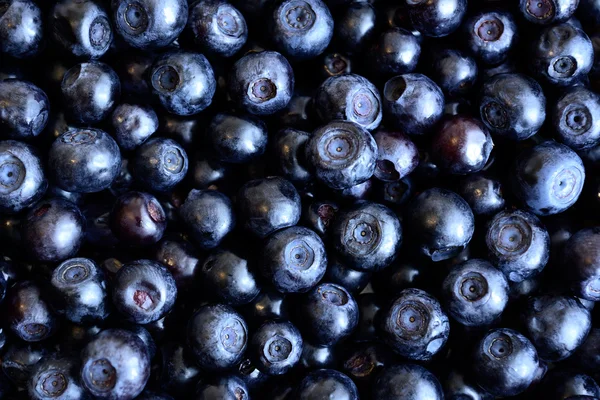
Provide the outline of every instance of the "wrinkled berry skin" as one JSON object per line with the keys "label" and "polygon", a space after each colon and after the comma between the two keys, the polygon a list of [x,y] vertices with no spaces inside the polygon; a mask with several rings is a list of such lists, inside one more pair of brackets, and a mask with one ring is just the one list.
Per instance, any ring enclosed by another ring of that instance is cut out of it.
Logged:
{"label": "wrinkled berry skin", "polygon": [[65,191],[79,193],[92,193],[101,191],[111,186],[121,169],[121,156],[119,147],[113,138],[102,130],[89,128],[83,129],[73,128],[64,133],[55,140],[50,148],[48,156],[48,169],[51,174],[50,178],[58,186]]}
{"label": "wrinkled berry skin", "polygon": [[396,27],[385,31],[375,40],[368,50],[367,55],[371,61],[369,67],[375,74],[383,74],[389,76],[413,72],[416,68],[421,54],[421,49],[420,40],[408,30]]}
{"label": "wrinkled berry skin", "polygon": [[179,215],[191,234],[196,244],[203,249],[211,249],[217,247],[221,242],[234,228],[236,220],[231,200],[226,196],[218,191],[210,190],[202,191],[204,190],[191,190],[183,204],[179,209]]}
{"label": "wrinkled berry skin", "polygon": [[501,315],[509,299],[509,285],[505,276],[489,262],[481,259],[471,259],[451,269],[443,283],[442,290],[443,302],[451,317],[466,326],[480,326],[489,325]]}
{"label": "wrinkled berry skin", "polygon": [[377,323],[379,337],[398,354],[411,360],[426,361],[431,360],[433,356],[439,352],[448,339],[450,331],[450,323],[439,302],[425,291],[418,289],[405,289],[399,293],[387,307],[380,312]]}
{"label": "wrinkled berry skin", "polygon": [[85,63],[77,64],[65,72],[61,84],[61,89],[65,111],[69,119],[78,124],[96,124],[109,116],[119,99],[121,90],[119,78],[112,68],[106,64],[96,61]]}
{"label": "wrinkled berry skin", "polygon": [[225,304],[236,306],[247,304],[251,302],[260,292],[260,286],[255,271],[254,266],[245,259],[232,251],[221,249],[215,249],[203,260],[199,273],[199,277],[207,292],[211,294],[213,298]]}
{"label": "wrinkled berry skin", "polygon": [[0,14],[0,52],[16,58],[25,58],[33,56],[39,52],[42,42],[44,30],[42,24],[42,17],[41,12],[38,6],[34,1],[28,0],[9,0]]}
{"label": "wrinkled berry skin", "polygon": [[111,0],[112,20],[116,31],[130,46],[146,50],[155,49],[167,46],[177,38],[183,30],[188,20],[188,2],[184,0],[138,0],[134,2],[127,0]]}
{"label": "wrinkled berry skin", "polygon": [[336,217],[330,233],[334,246],[340,256],[347,262],[350,267],[363,271],[376,271],[388,266],[396,257],[402,244],[402,227],[399,220],[392,210],[380,204],[364,201],[356,203],[351,209],[341,211]]}
{"label": "wrinkled berry skin", "polygon": [[480,171],[486,166],[493,148],[494,144],[487,128],[477,119],[464,116],[456,116],[443,122],[434,136],[431,143],[432,149],[432,157],[439,167],[452,174],[469,174]]}
{"label": "wrinkled berry skin", "polygon": [[147,141],[138,148],[133,159],[132,172],[135,179],[141,186],[151,191],[160,192],[167,192],[184,179],[188,169],[188,159],[187,154],[181,145],[172,139],[164,138],[154,138]]}
{"label": "wrinkled berry skin", "polygon": [[109,329],[101,332],[91,339],[80,354],[82,363],[80,375],[81,381],[85,388],[93,395],[98,398],[110,400],[129,400],[133,399],[142,392],[148,380],[150,373],[150,357],[146,344],[133,332],[121,329]]}
{"label": "wrinkled berry skin", "polygon": [[[434,188],[424,191],[411,201],[407,209],[404,220],[406,232],[410,232],[410,238],[416,242],[420,252],[429,257],[434,261],[441,261],[453,257],[462,251],[471,240],[475,227],[474,215],[466,201],[455,193],[444,189]],[[438,217],[444,214],[444,218]]]}
{"label": "wrinkled berry skin", "polygon": [[167,226],[167,221],[165,212],[159,201],[152,195],[142,192],[127,192],[119,197],[116,201],[110,214],[110,226],[114,236],[124,243],[136,246],[144,246],[156,243],[161,239]]}
{"label": "wrinkled berry skin", "polygon": [[237,205],[239,220],[243,227],[252,234],[260,238],[264,238],[275,231],[298,224],[301,213],[301,203],[299,194],[291,183],[279,177],[270,177],[247,182],[239,191],[237,197]]}
{"label": "wrinkled berry skin", "polygon": [[544,295],[529,298],[521,316],[525,328],[523,333],[529,337],[536,348],[541,359],[552,362],[558,362],[570,356],[583,342],[591,329],[592,323],[590,312],[585,307],[576,297]]}
{"label": "wrinkled berry skin", "polygon": [[244,400],[249,399],[249,390],[245,382],[239,377],[235,375],[223,375],[210,379],[201,379],[198,385],[194,400],[211,400],[215,399],[226,400]]}
{"label": "wrinkled berry skin", "polygon": [[0,110],[0,123],[3,128],[3,134],[10,138],[23,140],[32,139],[38,136],[44,129],[49,119],[50,103],[46,94],[39,88],[33,84],[28,82],[14,79],[0,80],[0,102],[3,106]]}
{"label": "wrinkled berry skin", "polygon": [[78,399],[87,400],[91,398],[79,381],[78,360],[74,358],[53,356],[45,358],[36,364],[29,379],[28,390],[29,398],[35,400],[46,400],[50,399],[65,400],[74,400]]}
{"label": "wrinkled berry skin", "polygon": [[264,153],[267,146],[268,134],[265,124],[260,120],[251,116],[220,113],[213,118],[208,128],[207,139],[214,153],[213,154],[217,159],[224,162],[237,164],[246,163],[258,158]]}
{"label": "wrinkled berry skin", "polygon": [[333,35],[334,22],[328,7],[322,0],[307,0],[300,2],[293,0],[277,0],[272,7],[272,11],[268,17],[269,32],[275,46],[282,54],[298,60],[314,58],[322,53],[327,47]]}
{"label": "wrinkled berry skin", "polygon": [[79,1],[71,0],[60,0],[54,6],[49,20],[51,37],[58,46],[68,54],[80,59],[96,59],[104,55],[111,45],[113,38],[112,28],[107,14],[100,4],[92,0]]}
{"label": "wrinkled berry skin", "polygon": [[106,282],[103,271],[92,260],[84,258],[73,258],[63,262],[53,271],[50,283],[52,292],[52,305],[56,312],[70,321],[77,324],[87,324],[103,320],[109,315],[110,309],[106,286]]}
{"label": "wrinkled berry skin", "polygon": [[219,371],[231,368],[241,361],[247,346],[248,336],[248,328],[243,318],[231,307],[219,304],[201,306],[189,321],[187,329],[187,339],[189,347],[198,365],[202,368],[209,371]]}
{"label": "wrinkled berry skin", "polygon": [[57,321],[49,306],[43,297],[40,288],[31,281],[22,281],[12,287],[6,300],[7,307],[6,321],[14,334],[22,340],[29,342],[37,342],[45,339],[54,334],[57,328]]}
{"label": "wrinkled berry skin", "polygon": [[545,28],[533,42],[529,63],[532,73],[549,84],[559,86],[569,86],[585,78],[592,68],[594,60],[594,52],[591,40],[584,31],[568,23],[563,23]]}
{"label": "wrinkled berry skin", "polygon": [[541,127],[546,117],[546,100],[541,87],[536,81],[522,74],[504,73],[493,76],[485,81],[480,92],[479,108],[481,119],[493,135],[514,140],[524,140],[534,135]]}
{"label": "wrinkled berry skin", "polygon": [[175,51],[164,54],[155,61],[150,71],[150,81],[153,93],[163,107],[170,113],[181,116],[188,116],[197,114],[210,105],[216,90],[216,82],[212,67],[204,55],[190,52]]}
{"label": "wrinkled berry skin", "polygon": [[48,183],[40,161],[34,148],[26,144],[15,141],[9,140],[7,141],[0,141],[0,213],[13,214],[31,206],[43,196],[48,187]]}
{"label": "wrinkled berry skin", "polygon": [[321,283],[305,294],[299,299],[298,310],[298,321],[303,322],[299,326],[305,339],[312,344],[322,346],[331,346],[350,335],[357,326],[359,316],[357,303],[351,294],[344,288],[338,285],[327,283]]}
{"label": "wrinkled berry skin", "polygon": [[271,146],[275,167],[278,174],[296,184],[302,184],[307,183],[313,179],[312,175],[307,168],[304,155],[305,146],[312,134],[292,128],[287,128],[279,131],[273,137]]}
{"label": "wrinkled berry skin", "polygon": [[359,396],[355,383],[346,375],[336,370],[330,369],[318,369],[305,376],[296,389],[294,398],[298,400],[331,399],[358,400]]}
{"label": "wrinkled berry skin", "polygon": [[561,213],[571,207],[578,199],[582,191],[586,175],[581,158],[567,146],[552,141],[548,141],[534,147],[518,156],[515,165],[512,179],[514,194],[532,213],[543,216]]}
{"label": "wrinkled berry skin", "polygon": [[56,262],[75,256],[84,238],[85,224],[85,219],[78,207],[66,200],[58,198],[53,198],[39,203],[30,211],[22,222],[21,231],[22,239],[30,257],[36,260],[46,262]]}
{"label": "wrinkled berry skin", "polygon": [[521,210],[507,210],[496,214],[488,225],[485,239],[488,251],[488,259],[512,282],[521,282],[540,273],[549,260],[550,237],[546,229],[535,215]]}
{"label": "wrinkled berry skin", "polygon": [[414,400],[444,400],[444,393],[441,385],[436,376],[420,365],[412,364],[401,364],[384,368],[377,376],[372,386],[373,396],[373,400],[401,399]]}
{"label": "wrinkled berry skin", "polygon": [[263,275],[280,293],[301,293],[310,290],[323,278],[327,268],[327,256],[325,246],[320,237],[309,229],[302,227],[290,227],[278,231],[268,237],[263,248],[260,266]]}
{"label": "wrinkled berry skin", "polygon": [[441,37],[446,36],[458,29],[467,11],[467,0],[435,0],[431,1],[419,0],[405,0],[407,12],[414,28],[426,36],[433,37]]}
{"label": "wrinkled berry skin", "polygon": [[288,61],[281,54],[271,51],[262,51],[262,52],[246,54],[234,64],[230,72],[228,82],[228,92],[235,106],[252,114],[261,115],[268,115],[273,114],[284,109],[291,100],[294,88],[294,73]]}
{"label": "wrinkled berry skin", "polygon": [[202,0],[194,3],[190,6],[188,22],[188,27],[191,31],[195,44],[200,47],[203,51],[225,57],[230,57],[239,51],[246,42],[248,35],[248,30],[245,18],[239,10],[224,0]]}
{"label": "wrinkled berry skin", "polygon": [[600,228],[588,228],[579,231],[572,236],[566,243],[564,249],[563,264],[570,266],[566,272],[572,290],[576,296],[593,301],[600,301]]}
{"label": "wrinkled berry skin", "polygon": [[352,122],[361,126],[366,129],[371,130],[377,128],[381,122],[382,114],[381,98],[376,87],[364,77],[354,74],[344,74],[330,77],[323,82],[314,98],[314,105],[316,113],[322,123],[327,123],[334,120],[342,120]]}
{"label": "wrinkled berry skin", "polygon": [[126,320],[138,324],[145,324],[158,320],[171,310],[177,297],[177,289],[174,278],[169,270],[161,264],[150,260],[138,260],[124,265],[118,271],[112,282],[112,298],[114,306]]}
{"label": "wrinkled berry skin", "polygon": [[383,111],[386,124],[409,135],[422,135],[430,131],[443,115],[444,104],[444,96],[442,90],[427,76],[416,73],[396,76],[385,83],[383,90]]}
{"label": "wrinkled berry skin", "polygon": [[579,4],[579,0],[520,0],[519,7],[521,13],[525,18],[529,22],[542,25],[556,24],[557,23],[566,21],[573,16]]}
{"label": "wrinkled berry skin", "polygon": [[446,95],[455,96],[463,96],[468,94],[473,88],[478,77],[478,67],[475,59],[460,51],[452,49],[447,49],[437,50],[432,55],[432,69],[429,76],[435,81]]}
{"label": "wrinkled berry skin", "polygon": [[484,389],[494,395],[502,397],[517,395],[526,390],[537,376],[540,365],[538,356],[535,348],[525,336],[511,329],[495,329],[488,332],[477,345],[473,354],[472,369],[476,382]]}
{"label": "wrinkled berry skin", "polygon": [[156,112],[149,106],[130,104],[124,103],[116,107],[112,114],[111,123],[116,141],[121,149],[125,151],[133,150],[146,141],[158,128],[158,118]]}
{"label": "wrinkled berry skin", "polygon": [[556,137],[560,141],[575,150],[582,150],[590,148],[600,144],[600,96],[596,93],[583,86],[576,86],[565,91],[553,106],[552,113],[552,122]]}
{"label": "wrinkled berry skin", "polygon": [[377,144],[371,134],[362,127],[353,123],[344,121],[334,121],[317,129],[309,139],[305,148],[305,156],[308,166],[314,173],[317,179],[332,189],[345,189],[350,188],[366,181],[372,177],[375,170],[377,158]]}
{"label": "wrinkled berry skin", "polygon": [[256,330],[253,335],[249,345],[249,351],[259,370],[269,375],[280,375],[284,374],[296,365],[299,361],[302,354],[303,344],[303,340],[301,335],[297,328],[290,322],[280,322],[270,321],[265,323]]}
{"label": "wrinkled berry skin", "polygon": [[486,65],[497,65],[502,63],[508,58],[518,39],[517,28],[513,15],[508,12],[499,10],[491,11],[479,12],[466,20],[463,26],[464,34],[468,51],[479,61]]}
{"label": "wrinkled berry skin", "polygon": [[476,216],[481,215],[485,216],[495,214],[502,210],[505,206],[505,200],[502,191],[502,185],[496,180],[477,174],[467,176],[461,180],[457,188],[457,192],[469,205]]}

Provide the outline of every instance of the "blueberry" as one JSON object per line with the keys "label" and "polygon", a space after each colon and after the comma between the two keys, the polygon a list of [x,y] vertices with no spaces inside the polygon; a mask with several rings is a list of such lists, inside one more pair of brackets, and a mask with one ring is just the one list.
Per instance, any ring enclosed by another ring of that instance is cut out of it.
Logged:
{"label": "blueberry", "polygon": [[188,19],[188,2],[184,0],[115,0],[111,2],[113,22],[117,33],[131,46],[142,49],[154,49],[167,46],[176,39],[183,30]]}
{"label": "blueberry", "polygon": [[525,17],[527,21],[537,24],[549,25],[568,20],[575,12],[579,4],[579,0],[520,0],[519,7],[521,14]]}
{"label": "blueberry", "polygon": [[109,116],[119,99],[121,90],[119,78],[112,68],[106,64],[96,61],[85,63],[77,64],[65,72],[60,86],[62,94],[64,109],[70,120],[79,124],[97,124]]}
{"label": "blueberry", "polygon": [[219,161],[210,156],[201,153],[196,155],[191,161],[190,168],[189,166],[191,182],[192,186],[197,189],[206,189],[218,187],[222,184],[226,184],[226,178],[230,176],[231,166],[225,163]]}
{"label": "blueberry", "polygon": [[250,116],[220,113],[213,118],[208,128],[207,135],[207,139],[210,144],[213,156],[221,161],[229,163],[247,163],[260,157],[266,150],[268,138],[268,134],[266,126],[260,119]]}
{"label": "blueberry", "polygon": [[294,325],[289,322],[278,322],[270,321],[265,323],[255,331],[249,345],[249,351],[259,370],[269,375],[282,375],[295,366],[299,361],[302,353],[303,341],[299,331]]}
{"label": "blueberry", "polygon": [[444,388],[445,395],[447,399],[458,400],[464,399],[467,400],[493,400],[495,397],[485,391],[470,379],[470,375],[456,369],[452,369],[449,373],[446,378],[442,383]]}
{"label": "blueberry", "polygon": [[432,139],[432,156],[438,166],[447,172],[453,174],[468,174],[481,171],[487,164],[494,145],[493,141],[488,130],[483,123],[477,119],[463,116],[456,116],[443,122]]}
{"label": "blueberry", "polygon": [[171,396],[165,393],[160,393],[148,390],[144,390],[140,395],[136,397],[136,400],[173,400],[175,399]]}
{"label": "blueberry", "polygon": [[327,281],[346,288],[350,293],[355,294],[360,293],[369,284],[373,273],[364,271],[357,270],[349,267],[337,257],[334,258],[330,257],[328,261],[328,266],[324,278]]}
{"label": "blueberry", "polygon": [[386,82],[383,91],[383,107],[384,119],[390,128],[395,128],[409,135],[421,135],[429,132],[442,116],[444,105],[444,96],[442,90],[427,76],[416,73],[396,76]]}
{"label": "blueberry", "polygon": [[467,47],[470,53],[479,61],[487,65],[497,65],[505,62],[515,48],[518,37],[516,22],[512,14],[506,11],[499,10],[479,12],[467,19],[463,25],[463,29]]}
{"label": "blueberry", "polygon": [[244,258],[232,251],[221,249],[214,249],[203,261],[199,272],[199,276],[207,292],[211,294],[214,299],[225,304],[236,306],[250,303],[260,292],[260,285],[258,281],[252,265]]}
{"label": "blueberry", "polygon": [[2,125],[4,134],[11,138],[18,139],[32,139],[38,136],[44,129],[49,119],[50,103],[46,94],[40,88],[29,82],[13,79],[0,80],[0,102],[3,106],[0,110],[0,124]]}
{"label": "blueberry", "polygon": [[16,213],[31,206],[43,196],[48,186],[48,184],[40,161],[34,148],[24,143],[8,140],[10,141],[0,141],[0,212],[11,214]]}
{"label": "blueberry", "polygon": [[432,54],[431,77],[439,86],[446,95],[455,96],[462,96],[470,93],[477,80],[479,72],[476,61],[461,51],[452,49],[445,49],[439,50],[435,49],[435,53]]}
{"label": "blueberry", "polygon": [[327,257],[325,246],[318,235],[309,229],[301,227],[290,227],[277,231],[268,237],[263,248],[260,266],[263,276],[279,291],[283,293],[291,293],[306,292],[315,286],[324,276],[327,266]]}
{"label": "blueberry", "polygon": [[447,341],[450,330],[449,320],[436,299],[423,290],[417,289],[405,289],[397,295],[391,303],[379,315],[377,325],[381,340],[393,349],[398,354],[408,359],[428,361],[440,351]]}
{"label": "blueberry", "polygon": [[158,192],[167,192],[174,188],[177,184],[183,180],[188,170],[188,159],[187,154],[181,145],[172,139],[164,138],[152,138],[144,143],[138,148],[132,161],[132,173],[137,183],[148,190]]}
{"label": "blueberry", "polygon": [[30,257],[39,261],[54,262],[63,260],[75,256],[84,238],[85,220],[79,208],[68,201],[58,198],[53,198],[39,203],[27,214],[22,224],[22,239],[27,248]]}
{"label": "blueberry", "polygon": [[113,39],[113,34],[108,15],[100,3],[92,0],[79,1],[71,0],[61,0],[54,5],[50,19],[50,30],[52,38],[58,46],[69,54],[78,58],[95,59],[102,57],[108,51]]}
{"label": "blueberry", "polygon": [[434,188],[424,191],[411,201],[407,209],[404,220],[407,232],[410,232],[411,240],[415,240],[420,252],[429,257],[434,261],[441,261],[453,257],[465,248],[472,238],[475,229],[473,213],[466,201],[455,193],[444,189]]}
{"label": "blueberry", "polygon": [[312,201],[303,211],[302,216],[303,224],[311,229],[322,237],[326,237],[334,219],[339,210],[339,206],[334,202],[326,200],[324,201]]}
{"label": "blueberry", "polygon": [[405,0],[407,12],[414,28],[426,36],[435,37],[441,37],[449,35],[459,27],[467,11],[467,0]]}
{"label": "blueberry", "polygon": [[555,399],[562,398],[570,400],[589,400],[595,398],[600,397],[600,387],[592,377],[579,372],[562,369],[556,369],[549,372],[544,378],[538,391],[538,396],[544,396],[549,399]]}
{"label": "blueberry", "polygon": [[249,400],[250,398],[248,388],[242,379],[236,376],[230,375],[222,375],[222,376],[208,380],[201,380],[198,386],[197,392],[194,398],[196,400],[210,400],[214,399],[229,400]]}
{"label": "blueberry", "polygon": [[597,244],[600,243],[600,229],[596,228],[589,228],[578,231],[565,244],[563,257],[564,265],[569,265],[569,267],[565,272],[569,279],[569,283],[574,293],[578,296],[585,299],[595,301],[600,300],[600,255]]}
{"label": "blueberry", "polygon": [[248,322],[256,325],[260,325],[264,322],[272,320],[276,321],[289,319],[288,305],[288,301],[285,294],[269,288],[265,288],[254,298],[252,302],[245,306],[242,311]]}
{"label": "blueberry", "polygon": [[441,384],[435,376],[425,368],[419,365],[413,364],[401,364],[384,368],[378,375],[373,386],[373,400],[393,399],[420,400],[440,400],[444,399],[444,395]]}
{"label": "blueberry", "polygon": [[138,260],[124,265],[117,273],[112,283],[112,298],[114,306],[126,320],[138,324],[145,324],[158,320],[170,311],[174,304],[177,296],[177,289],[174,278],[168,269],[161,264],[150,260]]}
{"label": "blueberry", "polygon": [[172,341],[164,344],[160,349],[160,358],[162,362],[159,366],[158,377],[158,384],[163,388],[173,395],[182,396],[187,394],[193,392],[200,375],[200,370],[195,364],[187,347],[184,342],[173,342]]}
{"label": "blueberry", "polygon": [[15,335],[22,340],[29,342],[37,342],[45,339],[54,334],[57,328],[57,321],[49,306],[43,297],[40,289],[36,284],[31,281],[22,281],[10,290],[7,300],[8,310],[6,321]]}
{"label": "blueberry", "polygon": [[172,274],[178,288],[178,292],[185,292],[194,286],[199,267],[199,259],[195,249],[189,242],[182,240],[163,239],[158,245],[155,255],[155,260],[166,266]]}
{"label": "blueberry", "polygon": [[581,194],[586,174],[581,158],[567,146],[551,141],[547,141],[528,150],[519,155],[516,161],[512,180],[514,194],[530,211],[538,215],[550,215],[563,212],[572,206],[578,199]]}
{"label": "blueberry", "polygon": [[40,8],[34,1],[28,0],[6,0],[0,9],[0,52],[16,58],[26,58],[34,56],[41,50],[44,33]]}
{"label": "blueberry", "polygon": [[189,321],[187,329],[187,338],[190,349],[196,361],[201,368],[212,371],[217,371],[231,368],[241,361],[247,346],[248,336],[248,328],[243,318],[231,307],[220,304],[204,305],[195,312]]}
{"label": "blueberry", "polygon": [[563,23],[546,27],[532,43],[532,50],[529,61],[529,66],[532,72],[541,79],[552,85],[569,86],[585,78],[592,68],[594,57],[592,42],[584,31],[568,23]]}
{"label": "blueberry", "polygon": [[248,35],[248,30],[245,18],[239,10],[224,0],[204,0],[195,2],[190,7],[189,16],[187,24],[193,36],[195,44],[199,46],[204,51],[226,57],[231,57],[241,49],[246,42]]}
{"label": "blueberry", "polygon": [[513,396],[521,393],[527,389],[537,376],[540,364],[536,350],[529,340],[524,336],[516,331],[509,329],[494,329],[487,332],[477,345],[474,352],[471,365],[476,382],[484,389],[496,396]]}
{"label": "blueberry", "polygon": [[89,128],[83,129],[74,128],[67,131],[55,140],[50,148],[48,156],[48,165],[52,180],[62,189],[70,192],[81,193],[91,193],[101,191],[111,186],[121,169],[121,155],[117,144],[112,137],[102,130]]}
{"label": "blueberry", "polygon": [[496,214],[490,222],[487,228],[486,239],[489,260],[513,282],[520,282],[539,274],[548,262],[549,256],[550,239],[547,230],[535,216],[525,211],[520,210],[510,211],[506,210]]}
{"label": "blueberry", "polygon": [[552,123],[558,140],[575,150],[581,150],[590,148],[600,144],[600,96],[594,92],[582,86],[577,86],[562,93],[560,97],[553,106],[552,113]]}
{"label": "blueberry", "polygon": [[340,121],[334,121],[316,130],[308,141],[305,148],[306,154],[306,161],[311,171],[315,173],[316,178],[329,187],[335,189],[346,189],[366,181],[374,175],[377,157],[377,145],[370,133],[360,126],[350,122]]}
{"label": "blueberry", "polygon": [[141,192],[129,192],[120,196],[116,201],[110,214],[110,226],[114,235],[123,243],[140,246],[149,245],[153,244],[159,241],[162,237],[167,225],[166,217],[164,209],[155,197],[149,194]]}
{"label": "blueberry", "polygon": [[271,51],[262,51],[262,52],[246,54],[233,65],[228,78],[228,92],[235,106],[252,114],[261,115],[269,115],[282,110],[287,106],[291,99],[294,87],[294,73],[288,61],[281,54]]}
{"label": "blueberry", "polygon": [[380,204],[369,202],[358,202],[351,209],[343,210],[337,215],[331,230],[331,235],[334,247],[350,267],[363,271],[374,271],[388,266],[396,257],[402,243],[402,228],[399,220],[391,210]]}
{"label": "blueberry", "polygon": [[304,155],[306,145],[311,135],[306,132],[291,128],[287,128],[279,131],[274,135],[271,147],[271,153],[275,160],[275,167],[281,176],[289,180],[294,183],[301,185],[310,182],[313,178],[311,173],[307,169],[306,161]]}
{"label": "blueberry", "polygon": [[352,122],[359,125],[364,128],[371,130],[378,127],[382,118],[382,108],[380,95],[376,87],[364,77],[353,74],[345,74],[330,77],[323,82],[314,98],[314,105],[316,113],[322,123],[327,123],[334,120],[342,120]]}
{"label": "blueberry", "polygon": [[64,400],[89,399],[90,397],[79,381],[78,372],[78,363],[76,359],[70,358],[59,358],[55,356],[43,359],[35,365],[31,375],[27,389],[31,399],[38,400],[46,400],[51,399]]}
{"label": "blueberry", "polygon": [[521,317],[525,328],[524,333],[529,337],[536,348],[540,358],[547,361],[556,362],[569,357],[583,342],[589,333],[592,322],[590,313],[576,297],[544,295],[529,298]]}
{"label": "blueberry", "polygon": [[310,373],[304,377],[296,389],[294,398],[300,400],[325,399],[330,399],[359,400],[358,391],[353,381],[346,375],[338,371],[330,369],[320,369]]}
{"label": "blueberry", "polygon": [[71,322],[88,324],[103,321],[109,315],[110,307],[107,297],[106,281],[103,272],[94,261],[84,258],[73,258],[60,263],[53,272],[50,283],[52,291],[52,306],[57,312]]}
{"label": "blueberry", "polygon": [[112,114],[111,123],[114,133],[115,139],[122,150],[126,151],[133,150],[143,143],[153,134],[158,130],[158,118],[154,110],[149,106],[124,103],[116,107]]}
{"label": "blueberry", "polygon": [[477,259],[471,259],[451,269],[445,280],[442,289],[443,302],[451,317],[466,326],[479,326],[488,325],[495,321],[502,313],[508,301],[509,289],[508,281],[502,273],[485,260]]}
{"label": "blueberry", "polygon": [[348,53],[359,53],[366,48],[377,30],[376,24],[377,20],[377,11],[375,7],[368,2],[364,2],[360,1],[356,2],[352,1],[340,7],[335,19],[333,40],[335,46]]}
{"label": "blueberry", "polygon": [[213,69],[206,57],[198,53],[176,51],[166,53],[155,61],[149,72],[150,81],[153,94],[168,112],[182,116],[196,115],[210,105],[215,94],[216,88],[216,83]]}
{"label": "blueberry", "polygon": [[11,382],[21,387],[25,387],[33,372],[37,363],[49,353],[48,349],[37,344],[19,342],[7,348],[3,355],[2,370],[5,376],[9,378]]}
{"label": "blueberry", "polygon": [[504,208],[506,203],[500,182],[482,175],[475,174],[467,176],[460,181],[457,188],[457,192],[469,205],[476,216],[480,215],[485,216],[496,214]]}
{"label": "blueberry", "polygon": [[355,348],[351,349],[345,357],[342,366],[342,371],[355,381],[361,393],[370,391],[374,384],[376,378],[382,370],[393,362],[394,357],[384,345],[377,343],[371,343],[367,342],[358,344]]}
{"label": "blueberry", "polygon": [[338,364],[337,353],[335,345],[333,346],[329,346],[313,345],[305,341],[303,345],[303,352],[300,361],[300,365],[306,370],[312,370],[326,368],[336,368]]}
{"label": "blueberry", "polygon": [[270,177],[247,182],[239,191],[237,195],[237,204],[239,219],[245,229],[257,237],[264,238],[277,230],[296,225],[300,218],[301,210],[300,195],[291,183],[279,177]]}
{"label": "blueberry", "polygon": [[376,74],[382,74],[385,76],[391,76],[413,72],[417,66],[421,52],[420,40],[408,30],[396,27],[384,31],[371,45],[367,52],[369,59],[369,68]]}
{"label": "blueberry", "polygon": [[106,399],[132,399],[142,392],[150,375],[150,357],[145,344],[135,333],[121,329],[109,329],[101,332],[91,339],[81,353],[81,360],[82,364],[80,374],[81,381],[86,389],[95,397]]}
{"label": "blueberry", "polygon": [[524,140],[536,134],[544,122],[546,115],[546,99],[540,85],[534,80],[522,74],[502,73],[487,79],[482,86],[480,94],[479,109],[482,120],[492,134],[514,140]]}

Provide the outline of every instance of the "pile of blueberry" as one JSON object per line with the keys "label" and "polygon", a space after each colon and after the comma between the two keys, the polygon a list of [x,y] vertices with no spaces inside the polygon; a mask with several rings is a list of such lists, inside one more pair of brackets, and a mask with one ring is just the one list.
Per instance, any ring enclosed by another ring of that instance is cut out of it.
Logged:
{"label": "pile of blueberry", "polygon": [[528,400],[600,400],[600,307],[593,307],[600,298],[600,0],[0,0],[0,399],[68,400],[89,399],[122,400],[489,400],[501,397]]}

